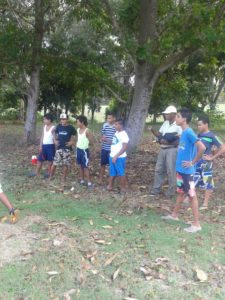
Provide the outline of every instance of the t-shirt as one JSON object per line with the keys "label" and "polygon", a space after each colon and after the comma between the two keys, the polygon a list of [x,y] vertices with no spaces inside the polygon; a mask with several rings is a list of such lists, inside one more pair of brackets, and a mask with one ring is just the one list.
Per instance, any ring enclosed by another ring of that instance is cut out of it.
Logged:
{"label": "t-shirt", "polygon": [[222,144],[222,143],[219,139],[213,132],[210,131],[206,133],[200,133],[199,132],[198,137],[202,142],[205,145],[206,149],[204,153],[204,154],[208,155],[211,154],[212,148],[214,146],[218,147],[219,149]]}
{"label": "t-shirt", "polygon": [[[109,124],[110,123],[104,123],[102,130],[102,135],[106,137],[108,140],[112,142],[114,134],[116,133],[116,130],[114,126]],[[110,151],[111,147],[111,144],[105,141],[103,141],[102,144],[102,149],[109,151]]]}
{"label": "t-shirt", "polygon": [[[166,134],[172,134],[176,135],[176,132],[178,136],[181,136],[182,132],[182,128],[175,123],[177,122],[170,123],[167,119],[162,125],[159,130],[159,131],[162,135],[161,138],[164,138],[165,136],[165,140],[166,140],[170,143],[171,143],[175,140],[171,141],[168,141]],[[169,148],[167,147],[171,145],[166,145],[162,144],[161,147],[162,148]]]}
{"label": "t-shirt", "polygon": [[[127,143],[129,142],[129,138],[125,130],[119,132],[117,131],[113,137],[112,143],[111,146],[110,157],[113,157],[118,154],[118,152],[122,149],[123,145],[123,143]],[[126,157],[127,155],[125,151],[123,154],[118,157]]]}
{"label": "t-shirt", "polygon": [[192,161],[195,157],[197,152],[196,150],[195,143],[199,140],[197,136],[192,129],[188,127],[188,128],[183,131],[180,138],[176,162],[176,171],[181,173],[188,174],[194,174],[195,171],[195,167],[193,166],[186,168],[185,169],[182,165],[183,161]]}
{"label": "t-shirt", "polygon": [[76,131],[74,127],[72,125],[68,125],[64,126],[60,124],[56,127],[55,133],[59,142],[57,149],[67,149],[72,150],[72,148],[71,146],[67,147],[66,144],[66,143],[70,141],[71,137],[76,135]]}

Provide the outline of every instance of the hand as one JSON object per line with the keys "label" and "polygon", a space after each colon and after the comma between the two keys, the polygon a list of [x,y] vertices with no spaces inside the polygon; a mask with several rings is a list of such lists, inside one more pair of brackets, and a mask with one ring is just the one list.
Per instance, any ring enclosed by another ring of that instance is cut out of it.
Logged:
{"label": "hand", "polygon": [[168,143],[165,139],[161,139],[160,142],[160,144],[164,145],[168,145]]}
{"label": "hand", "polygon": [[213,156],[209,155],[203,155],[203,159],[208,161],[212,161],[213,160]]}
{"label": "hand", "polygon": [[107,141],[107,138],[104,136],[102,136],[101,139],[103,141]]}
{"label": "hand", "polygon": [[58,146],[59,145],[59,141],[57,140],[55,140],[55,145]]}
{"label": "hand", "polygon": [[42,152],[42,147],[40,145],[39,150],[39,154],[43,153]]}
{"label": "hand", "polygon": [[68,147],[73,145],[73,143],[74,142],[70,141],[66,143],[67,148]]}
{"label": "hand", "polygon": [[115,155],[112,159],[112,162],[115,163],[116,163],[118,157],[116,156]]}
{"label": "hand", "polygon": [[193,165],[192,161],[182,161],[182,167],[187,168],[189,168],[193,166]]}

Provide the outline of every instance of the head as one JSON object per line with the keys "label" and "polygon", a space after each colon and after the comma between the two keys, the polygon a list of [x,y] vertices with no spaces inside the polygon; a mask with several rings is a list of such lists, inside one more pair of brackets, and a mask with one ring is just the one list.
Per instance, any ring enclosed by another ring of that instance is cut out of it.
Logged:
{"label": "head", "polygon": [[88,123],[87,118],[85,116],[81,115],[77,117],[76,122],[77,120],[77,125],[79,128],[86,127],[87,127]]}
{"label": "head", "polygon": [[50,125],[53,121],[54,119],[52,115],[48,113],[44,115],[43,121],[45,125]]}
{"label": "head", "polygon": [[63,113],[61,113],[60,116],[60,121],[63,126],[66,126],[68,123],[68,118],[67,114]]}
{"label": "head", "polygon": [[184,125],[189,124],[192,118],[192,114],[190,110],[187,108],[183,108],[177,113],[176,120],[177,125],[181,126]]}
{"label": "head", "polygon": [[124,128],[124,120],[122,119],[116,119],[115,123],[114,124],[116,131],[122,131]]}
{"label": "head", "polygon": [[114,113],[110,112],[107,113],[107,119],[106,117],[107,123],[110,123],[108,124],[113,125],[115,121],[115,117]]}
{"label": "head", "polygon": [[162,112],[163,116],[164,116],[165,120],[167,120],[171,122],[174,122],[176,119],[177,110],[176,107],[171,105],[172,106],[168,106],[165,111]]}
{"label": "head", "polygon": [[198,120],[197,124],[198,128],[198,130],[200,133],[207,132],[209,129],[209,117],[205,115],[203,115],[199,117]]}

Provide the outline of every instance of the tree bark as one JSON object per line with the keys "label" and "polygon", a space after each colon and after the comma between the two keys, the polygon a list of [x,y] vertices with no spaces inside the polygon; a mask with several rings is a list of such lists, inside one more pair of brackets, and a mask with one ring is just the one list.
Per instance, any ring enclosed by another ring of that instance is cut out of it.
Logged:
{"label": "tree bark", "polygon": [[25,127],[24,130],[24,141],[28,144],[35,143],[36,135],[36,123],[37,105],[39,96],[40,86],[40,76],[41,58],[42,44],[44,32],[44,20],[45,8],[45,4],[44,0],[35,0],[34,4],[35,12],[35,19],[33,40],[32,51],[32,59],[30,75],[30,82],[27,93],[28,97],[27,106]]}

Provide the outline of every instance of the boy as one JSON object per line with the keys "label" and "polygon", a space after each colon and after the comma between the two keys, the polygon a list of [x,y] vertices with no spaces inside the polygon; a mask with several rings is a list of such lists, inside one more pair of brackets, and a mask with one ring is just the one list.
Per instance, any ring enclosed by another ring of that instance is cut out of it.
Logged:
{"label": "boy", "polygon": [[127,156],[126,151],[128,147],[129,138],[125,130],[124,129],[124,124],[122,119],[119,119],[115,121],[115,125],[116,132],[113,138],[112,145],[111,143],[111,148],[109,160],[110,168],[109,167],[110,172],[110,176],[108,188],[109,191],[112,191],[115,177],[118,176],[120,177],[120,183],[121,193],[126,192],[126,178],[125,174],[126,166],[126,158]]}
{"label": "boy", "polygon": [[189,123],[192,118],[192,113],[187,108],[183,108],[177,115],[176,121],[177,125],[181,126],[183,131],[180,140],[179,144],[177,157],[176,161],[177,181],[177,192],[178,194],[175,207],[171,215],[166,216],[161,218],[168,220],[178,220],[178,213],[180,209],[181,204],[187,195],[191,202],[194,221],[190,227],[184,229],[185,231],[190,233],[194,233],[201,230],[201,227],[199,221],[198,205],[198,201],[196,196],[193,176],[195,172],[195,168],[194,166],[197,161],[199,161],[202,156],[205,149],[204,145],[197,137],[193,130],[189,127]]}
{"label": "boy", "polygon": [[109,112],[107,114],[107,121],[108,122],[104,123],[102,130],[102,136],[101,141],[102,139],[101,157],[101,161],[100,178],[100,184],[102,184],[105,173],[105,169],[108,164],[109,166],[109,160],[110,150],[114,134],[115,134],[116,130],[114,126],[115,118],[114,114]]}
{"label": "boy", "polygon": [[165,111],[162,112],[165,120],[158,132],[151,128],[152,133],[158,138],[160,145],[160,150],[158,155],[157,162],[155,168],[155,173],[153,186],[150,192],[150,196],[155,196],[160,194],[161,188],[164,182],[166,175],[168,178],[168,184],[169,186],[165,196],[169,197],[174,196],[176,189],[176,171],[175,169],[177,153],[177,147],[179,143],[179,138],[181,135],[182,131],[181,127],[176,124],[176,117],[177,111],[176,107],[172,106],[168,106]]}
{"label": "boy", "polygon": [[[203,206],[199,210],[207,209],[209,200],[213,192],[214,188],[214,183],[212,175],[212,161],[223,154],[225,151],[225,146],[218,138],[214,133],[209,130],[209,118],[206,116],[201,116],[198,120],[198,128],[199,132],[198,137],[202,142],[205,145],[206,149],[204,153],[203,158],[198,161],[196,165],[196,171],[194,177],[196,182],[196,186],[206,191],[205,192]],[[218,150],[213,156],[212,152],[212,147],[215,146]]]}
{"label": "boy", "polygon": [[3,191],[1,186],[1,182],[0,185],[0,201],[8,208],[10,216],[10,220],[9,218],[10,223],[16,223],[18,219],[18,211],[14,209],[14,208],[10,202],[8,198]]}
{"label": "boy", "polygon": [[90,173],[88,168],[89,164],[90,153],[89,150],[89,145],[92,140],[91,134],[88,128],[87,127],[88,123],[86,117],[81,115],[77,117],[77,124],[78,128],[77,131],[77,147],[76,152],[77,162],[80,167],[80,173],[81,179],[80,184],[84,185],[85,183],[84,179],[86,178],[87,180],[87,185],[88,187],[92,187],[92,183],[90,177]]}
{"label": "boy", "polygon": [[41,138],[40,141],[39,153],[37,166],[35,172],[30,174],[30,177],[39,176],[44,161],[48,161],[48,172],[45,176],[45,178],[49,177],[51,172],[51,167],[54,159],[55,153],[54,135],[55,127],[52,123],[53,121],[53,116],[50,114],[46,114],[43,119],[44,125]]}
{"label": "boy", "polygon": [[75,139],[76,131],[74,127],[72,125],[68,124],[68,118],[67,114],[63,113],[61,114],[60,115],[60,124],[57,125],[54,134],[54,142],[57,148],[52,166],[49,180],[51,180],[55,172],[57,166],[63,166],[63,171],[62,184],[64,184],[65,183],[69,168],[71,164],[71,155],[72,147],[75,143]]}

